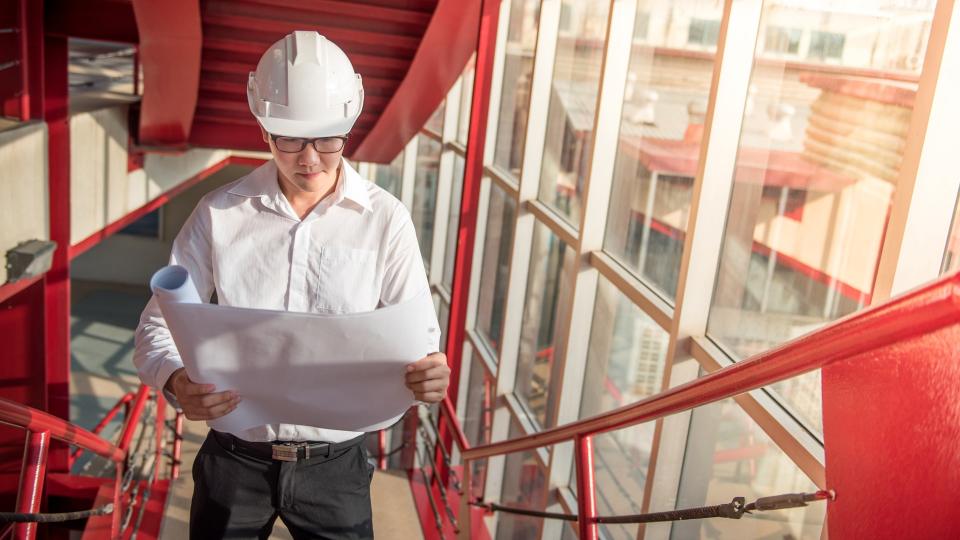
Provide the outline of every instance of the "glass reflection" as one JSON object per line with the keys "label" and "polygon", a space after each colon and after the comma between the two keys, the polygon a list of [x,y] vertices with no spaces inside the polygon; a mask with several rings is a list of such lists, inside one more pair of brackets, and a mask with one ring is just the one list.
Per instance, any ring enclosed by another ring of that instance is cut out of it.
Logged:
{"label": "glass reflection", "polygon": [[[503,505],[535,510],[544,510],[547,496],[546,475],[533,453],[529,452],[508,454],[505,461],[501,499]],[[504,513],[499,516],[496,539],[509,539],[524,540],[539,538],[544,519]],[[509,435],[510,439],[521,437],[525,433],[513,422]]]}
{"label": "glass reflection", "polygon": [[[692,415],[676,508],[686,508],[730,502],[736,496],[744,496],[749,503],[760,497],[790,493],[813,492],[818,488],[766,435],[752,419],[731,399],[695,409]],[[826,503],[815,502],[806,507],[744,515],[741,519],[707,519],[674,522],[671,536],[674,540],[735,538],[744,540],[782,538],[819,540],[823,526]]]}
{"label": "glass reflection", "polygon": [[[698,166],[715,54],[714,22],[718,28],[723,6],[711,0],[680,2],[661,0],[638,3],[619,134],[604,249],[671,303],[675,297],[686,227],[689,216],[693,182]],[[687,33],[679,30],[689,25]]]}
{"label": "glass reflection", "polygon": [[495,184],[491,184],[489,205],[488,209],[481,267],[477,317],[477,330],[496,357],[503,331],[504,309],[506,297],[510,257],[513,241],[514,220],[516,212],[516,202]]}
{"label": "glass reflection", "polygon": [[[805,5],[786,0],[765,2],[755,62],[734,173],[734,184],[708,329],[709,335],[738,359],[764,351],[870,304],[877,264],[911,118],[917,80],[929,33],[933,2],[880,5],[865,11],[860,0]],[[822,433],[819,371],[775,385],[773,389],[789,409],[815,433]],[[791,36],[801,34],[794,54]],[[777,53],[766,53],[768,43]]]}
{"label": "glass reflection", "polygon": [[523,155],[533,71],[534,52],[537,40],[540,0],[512,0],[510,7],[505,52],[503,78],[496,139],[493,162],[497,168],[507,173],[515,179],[519,179]]}
{"label": "glass reflection", "polygon": [[560,307],[561,287],[567,281],[567,273],[572,266],[573,252],[544,225],[538,223],[535,228],[527,286],[516,373],[515,390],[517,396],[539,426],[549,427],[548,411],[552,410],[556,396],[551,383],[560,379],[555,373],[558,365],[555,361],[555,343],[556,325],[564,308]]}
{"label": "glass reflection", "polygon": [[414,187],[413,207],[411,215],[417,234],[419,244],[425,267],[429,269],[432,251],[436,202],[441,144],[430,137],[420,135],[418,139],[418,146]]}
{"label": "glass reflection", "polygon": [[454,154],[454,162],[449,211],[449,219],[446,234],[442,283],[448,292],[452,290],[452,285],[456,252],[460,213],[464,176],[464,158],[458,154]]}
{"label": "glass reflection", "polygon": [[581,195],[588,172],[594,137],[593,130],[610,2],[584,2],[564,1],[561,6],[560,22],[547,122],[539,192],[539,199],[554,209],[573,226],[578,227],[581,213]]}

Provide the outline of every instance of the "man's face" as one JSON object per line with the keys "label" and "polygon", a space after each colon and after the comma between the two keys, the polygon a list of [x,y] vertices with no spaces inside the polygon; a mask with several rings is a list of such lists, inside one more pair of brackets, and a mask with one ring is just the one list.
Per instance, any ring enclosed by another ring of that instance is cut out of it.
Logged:
{"label": "man's face", "polygon": [[286,152],[279,150],[272,137],[261,128],[264,140],[268,143],[282,180],[289,186],[305,192],[321,192],[327,190],[336,179],[343,151],[342,148],[338,151],[331,153],[322,153],[317,151],[312,144],[307,144],[300,152]]}

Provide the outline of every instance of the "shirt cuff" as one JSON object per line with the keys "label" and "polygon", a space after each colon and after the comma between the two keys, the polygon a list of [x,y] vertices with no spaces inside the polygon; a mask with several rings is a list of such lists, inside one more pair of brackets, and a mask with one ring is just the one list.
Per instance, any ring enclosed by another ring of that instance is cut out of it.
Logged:
{"label": "shirt cuff", "polygon": [[180,410],[181,408],[174,394],[165,389],[166,384],[172,374],[177,370],[184,367],[182,362],[170,360],[162,365],[158,371],[156,382],[157,382],[157,389],[163,392],[165,398],[175,409]]}

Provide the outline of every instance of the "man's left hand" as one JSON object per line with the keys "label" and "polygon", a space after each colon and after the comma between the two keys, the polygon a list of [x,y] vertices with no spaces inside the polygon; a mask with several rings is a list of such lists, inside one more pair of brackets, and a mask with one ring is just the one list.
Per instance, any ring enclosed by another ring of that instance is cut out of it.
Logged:
{"label": "man's left hand", "polygon": [[428,403],[436,403],[442,401],[449,385],[450,368],[448,367],[445,354],[441,353],[433,353],[407,366],[405,377],[405,384],[414,393],[415,399]]}

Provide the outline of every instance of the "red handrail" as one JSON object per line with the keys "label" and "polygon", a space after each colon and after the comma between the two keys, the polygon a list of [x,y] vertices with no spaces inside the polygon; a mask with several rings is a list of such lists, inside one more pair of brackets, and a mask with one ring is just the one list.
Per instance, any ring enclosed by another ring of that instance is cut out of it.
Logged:
{"label": "red handrail", "polygon": [[596,416],[515,439],[471,447],[461,427],[453,405],[448,396],[440,404],[441,415],[453,433],[463,461],[464,495],[461,499],[461,531],[470,531],[470,461],[539,448],[571,440],[575,441],[578,493],[579,530],[581,539],[596,539],[598,535],[592,460],[592,437],[598,434],[658,419],[735,396],[788,379],[841,360],[886,348],[913,337],[933,332],[960,322],[960,272],[903,295],[889,302],[843,318],[812,334],[796,339],[781,346],[632,404]]}
{"label": "red handrail", "polygon": [[25,429],[31,432],[49,432],[51,438],[76,446],[118,463],[124,460],[125,454],[122,450],[108,441],[82,428],[72,424],[63,419],[18,403],[0,398],[0,422],[9,425]]}
{"label": "red handrail", "polygon": [[[109,528],[98,529],[97,533],[109,533],[111,537],[118,537],[122,532],[120,528],[120,518],[127,506],[136,502],[128,499],[121,491],[121,484],[127,463],[127,453],[152,390],[142,384],[136,394],[127,394],[111,409],[95,429],[100,430],[125,404],[134,401],[124,420],[118,446],[100,437],[63,419],[25,405],[0,398],[0,423],[25,429],[27,439],[18,492],[17,513],[35,513],[40,511],[40,497],[42,493],[50,438],[78,447],[78,451],[90,451],[115,463],[116,467],[113,490],[113,515],[107,518],[110,524]],[[182,414],[178,412],[175,421],[175,433],[171,477],[176,478],[179,472],[180,431],[182,424]],[[36,523],[18,523],[12,529],[15,538],[34,538],[37,530]],[[158,395],[157,440],[157,457],[160,457],[162,439],[160,432],[165,424],[162,409],[165,401]],[[160,477],[155,473],[151,480],[158,481]]]}
{"label": "red handrail", "polygon": [[862,311],[835,322],[817,332],[797,339],[684,384],[623,407],[596,416],[515,439],[480,446],[463,451],[463,460],[470,460],[533,449],[574,439],[578,436],[590,436],[654,420],[738,395],[803,374],[841,359],[891,345],[907,337],[934,330],[960,321],[960,273],[951,278],[911,292],[892,302]]}

